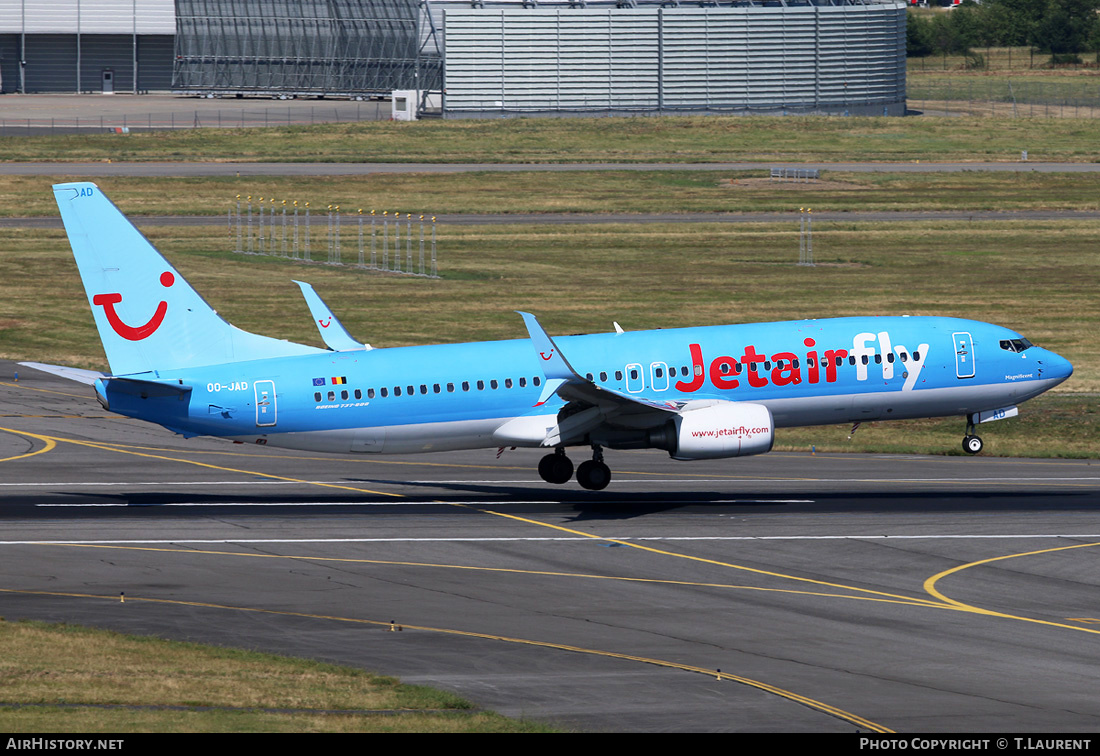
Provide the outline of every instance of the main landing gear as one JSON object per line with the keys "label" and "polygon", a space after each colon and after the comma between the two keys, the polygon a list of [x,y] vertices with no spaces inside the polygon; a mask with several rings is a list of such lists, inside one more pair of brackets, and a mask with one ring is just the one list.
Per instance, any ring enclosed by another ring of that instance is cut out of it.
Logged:
{"label": "main landing gear", "polygon": [[564,484],[572,477],[574,468],[572,461],[567,457],[563,447],[558,447],[554,452],[543,457],[539,462],[538,471],[543,480],[549,483]]}
{"label": "main landing gear", "polygon": [[962,447],[965,452],[972,455],[980,452],[983,447],[983,442],[981,438],[975,434],[975,426],[972,415],[967,417],[967,423],[966,434],[962,442]]}
{"label": "main landing gear", "polygon": [[[607,487],[611,478],[611,471],[604,461],[601,447],[593,445],[593,459],[580,464],[576,472],[577,481],[584,488],[590,490],[601,490]],[[543,480],[549,483],[562,484],[568,481],[573,475],[573,464],[566,455],[563,447],[558,447],[554,452],[543,457],[539,462],[538,471]]]}

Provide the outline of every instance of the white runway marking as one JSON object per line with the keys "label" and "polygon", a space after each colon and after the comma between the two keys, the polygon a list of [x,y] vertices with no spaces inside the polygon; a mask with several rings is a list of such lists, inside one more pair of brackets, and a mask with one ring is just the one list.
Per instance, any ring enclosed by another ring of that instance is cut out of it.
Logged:
{"label": "white runway marking", "polygon": [[1099,534],[940,534],[918,535],[850,535],[792,536],[603,536],[596,538],[573,536],[521,537],[446,537],[434,538],[412,537],[263,539],[154,539],[36,540],[0,541],[0,546],[25,545],[140,545],[158,544],[181,545],[215,544],[234,545],[259,544],[320,544],[375,543],[551,542],[585,542],[596,543],[612,541],[635,542],[662,541],[803,541],[826,540],[939,540],[984,539],[1003,540],[1070,539],[1100,539]]}
{"label": "white runway marking", "polygon": [[[155,486],[159,487],[170,486],[221,486],[244,485],[289,485],[300,484],[300,481],[266,480],[236,480],[232,481],[152,481],[144,482],[132,481],[120,482],[116,481],[108,482],[97,481],[79,482],[40,482],[0,483],[0,487],[96,487]],[[326,481],[301,481],[305,483],[323,483]],[[333,484],[341,483],[346,485],[346,481],[332,481]]]}
{"label": "white runway marking", "polygon": [[[407,505],[411,503],[420,504],[429,504],[433,503],[446,504],[447,502],[370,501],[372,502],[206,502],[184,502],[136,504],[122,502],[86,503],[44,503],[33,505],[40,508],[157,508],[190,507],[297,507],[389,507]],[[539,504],[559,502],[508,502],[512,503]]]}
{"label": "white runway marking", "polygon": [[[505,502],[497,501],[470,501],[452,502],[442,499],[415,501],[310,502],[181,502],[138,504],[123,502],[40,503],[33,506],[41,508],[147,508],[196,507],[371,507],[384,506],[388,507],[429,504],[447,505],[453,503],[457,503],[467,506],[492,506],[499,507],[504,504],[511,505],[557,505],[565,503],[559,500],[509,500]],[[720,500],[702,499],[676,503],[793,504],[815,503],[814,499],[726,499]],[[613,499],[599,501],[610,504],[615,503]]]}
{"label": "white runway marking", "polygon": [[[1013,477],[1009,476],[969,477],[878,478],[816,477],[761,478],[709,476],[702,477],[661,479],[657,478],[615,478],[613,482],[619,484],[699,484],[709,482],[720,482],[744,484],[763,483],[945,483],[1074,482],[1100,482],[1100,476],[1087,476]],[[376,486],[379,479],[336,479],[295,481],[273,480],[187,481],[149,481],[145,482],[89,481],[49,482],[0,482],[0,488],[40,487],[53,488],[106,487],[232,486],[341,485],[371,484]],[[526,484],[544,485],[540,479],[425,479],[388,481],[397,484]]]}

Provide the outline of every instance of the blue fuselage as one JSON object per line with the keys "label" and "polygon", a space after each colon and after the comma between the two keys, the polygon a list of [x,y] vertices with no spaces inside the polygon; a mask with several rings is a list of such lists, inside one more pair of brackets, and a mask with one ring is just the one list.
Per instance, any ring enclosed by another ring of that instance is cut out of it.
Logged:
{"label": "blue fuselage", "polygon": [[[713,399],[763,404],[772,412],[776,427],[977,413],[1020,403],[1064,381],[1073,372],[1070,363],[1053,352],[1021,343],[1020,335],[1008,329],[976,321],[936,317],[857,317],[558,337],[554,341],[577,373],[598,385],[649,401]],[[155,397],[116,389],[116,380],[98,388],[113,411],[156,422],[187,435],[207,435],[325,451],[425,451],[498,445],[493,432],[509,419],[530,415],[556,416],[565,403],[556,396],[536,407],[546,382],[541,359],[529,339],[323,353],[133,375],[189,391]]]}

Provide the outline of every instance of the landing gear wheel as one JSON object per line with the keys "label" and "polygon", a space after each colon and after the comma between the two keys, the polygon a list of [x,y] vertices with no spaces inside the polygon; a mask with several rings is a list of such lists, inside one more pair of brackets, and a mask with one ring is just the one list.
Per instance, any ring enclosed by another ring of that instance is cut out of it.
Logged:
{"label": "landing gear wheel", "polygon": [[574,470],[573,463],[562,451],[545,455],[539,462],[538,471],[541,478],[548,483],[563,484],[571,479]]}
{"label": "landing gear wheel", "polygon": [[983,446],[982,440],[979,436],[973,435],[967,435],[963,440],[962,445],[965,452],[969,454],[977,454],[982,450]]}
{"label": "landing gear wheel", "polygon": [[601,490],[607,487],[611,478],[611,472],[608,466],[601,461],[592,460],[582,463],[577,470],[577,479],[579,484],[584,488],[590,490]]}

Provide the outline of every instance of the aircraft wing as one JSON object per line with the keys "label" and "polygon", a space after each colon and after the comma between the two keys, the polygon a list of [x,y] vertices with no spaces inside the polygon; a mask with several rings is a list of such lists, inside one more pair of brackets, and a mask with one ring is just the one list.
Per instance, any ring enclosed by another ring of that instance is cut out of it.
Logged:
{"label": "aircraft wing", "polygon": [[577,401],[589,403],[597,406],[604,405],[622,408],[640,408],[665,413],[676,414],[685,406],[686,402],[678,401],[657,401],[635,396],[601,386],[582,378],[583,383],[565,383],[557,390],[557,394],[567,401]]}
{"label": "aircraft wing", "polygon": [[371,350],[371,345],[358,342],[352,337],[309,283],[294,280],[299,286],[310,310],[315,324],[318,328],[321,337],[330,350],[337,351]]}

